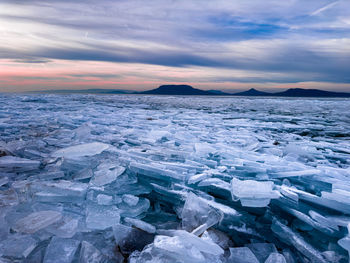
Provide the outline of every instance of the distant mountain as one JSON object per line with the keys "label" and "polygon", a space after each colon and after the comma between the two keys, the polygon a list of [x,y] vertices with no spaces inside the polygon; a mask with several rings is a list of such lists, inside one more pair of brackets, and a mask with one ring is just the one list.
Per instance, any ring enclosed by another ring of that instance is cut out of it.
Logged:
{"label": "distant mountain", "polygon": [[233,94],[233,95],[238,96],[271,96],[271,93],[260,91],[257,90],[253,88],[251,89],[250,89],[246,91]]}
{"label": "distant mountain", "polygon": [[212,94],[224,96],[227,95],[232,95],[232,94],[224,92],[220,90],[208,90],[208,92],[212,93]]}
{"label": "distant mountain", "polygon": [[193,88],[192,86],[188,85],[163,85],[159,87],[158,88],[142,92],[140,93],[142,94],[163,95],[227,95],[229,94],[219,91],[206,91],[199,89]]}
{"label": "distant mountain", "polygon": [[350,97],[350,93],[338,92],[327,91],[315,89],[309,89],[293,88],[282,92],[272,93],[260,91],[253,88],[246,91],[232,94],[223,92],[219,90],[209,90],[207,91],[199,89],[194,88],[189,85],[163,85],[158,88],[146,91],[140,92],[133,91],[129,90],[109,89],[95,89],[73,90],[57,90],[37,91],[33,91],[33,93],[42,93],[77,94],[139,94],[162,95],[195,95],[218,96],[269,96],[292,97]]}
{"label": "distant mountain", "polygon": [[297,88],[293,88],[285,91],[271,94],[271,95],[275,96],[294,97],[350,97],[350,93],[338,92],[334,92],[321,90],[315,89],[305,89]]}

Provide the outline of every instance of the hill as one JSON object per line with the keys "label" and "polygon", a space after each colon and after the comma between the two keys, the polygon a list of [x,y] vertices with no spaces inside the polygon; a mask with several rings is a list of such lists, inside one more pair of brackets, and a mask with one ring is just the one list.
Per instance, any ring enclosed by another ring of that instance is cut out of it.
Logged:
{"label": "hill", "polygon": [[337,92],[327,91],[315,89],[310,89],[292,88],[282,92],[271,93],[257,90],[253,88],[246,91],[235,93],[234,94],[228,93],[218,90],[203,90],[194,88],[189,85],[162,85],[158,87],[158,88],[141,92],[133,91],[129,90],[111,89],[95,89],[73,90],[58,90],[36,91],[31,91],[34,93],[51,93],[74,94],[78,93],[91,94],[139,94],[162,95],[191,95],[214,96],[254,96],[252,97],[261,96],[268,96],[291,97],[344,97],[346,98],[350,97],[350,93],[341,92]]}
{"label": "hill", "polygon": [[327,91],[315,89],[305,89],[297,88],[293,88],[285,91],[271,94],[271,95],[275,96],[294,97],[350,97],[350,93],[338,92]]}
{"label": "hill", "polygon": [[251,89],[246,91],[233,94],[233,95],[238,96],[271,96],[271,93],[260,91],[257,90],[253,88]]}
{"label": "hill", "polygon": [[161,85],[161,86],[155,89],[150,90],[139,93],[142,94],[163,95],[229,95],[229,94],[219,91],[213,91],[215,90],[207,91],[203,90],[194,88],[192,86],[188,85]]}

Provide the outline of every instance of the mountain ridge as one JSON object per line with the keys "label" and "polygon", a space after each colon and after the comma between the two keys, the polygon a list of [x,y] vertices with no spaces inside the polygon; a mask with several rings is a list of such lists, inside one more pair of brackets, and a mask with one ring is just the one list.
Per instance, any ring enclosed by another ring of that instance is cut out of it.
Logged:
{"label": "mountain ridge", "polygon": [[316,89],[306,89],[296,88],[292,88],[282,92],[272,93],[274,97],[275,96],[295,97],[350,97],[350,93],[340,92],[335,92],[322,90]]}
{"label": "mountain ridge", "polygon": [[207,91],[199,89],[194,88],[189,85],[181,84],[179,85],[162,85],[155,89],[150,90],[142,92],[140,92],[140,94],[161,95],[215,95],[228,95],[230,94],[219,91]]}
{"label": "mountain ridge", "polygon": [[128,90],[112,89],[95,89],[73,90],[58,90],[36,91],[32,91],[32,93],[63,93],[67,94],[71,93],[76,94],[80,93],[87,94],[130,94],[153,95],[184,95],[219,96],[240,96],[255,97],[259,96],[282,97],[335,97],[333,98],[342,97],[350,98],[350,93],[344,92],[337,92],[315,89],[291,88],[281,92],[268,92],[260,91],[256,89],[252,88],[248,90],[242,92],[232,93],[227,93],[223,91],[219,90],[203,90],[195,88],[189,85],[183,84],[178,85],[162,85],[157,88],[140,92]]}
{"label": "mountain ridge", "polygon": [[273,93],[261,91],[252,88],[246,91],[235,93],[227,93],[222,91],[214,90],[209,90],[207,91],[199,89],[194,88],[189,85],[162,85],[157,88],[139,93],[139,94],[162,95],[198,95],[221,96],[262,96],[285,97],[350,97],[350,93],[326,91],[317,89],[311,89],[291,88],[287,90],[281,92],[277,92]]}
{"label": "mountain ridge", "polygon": [[246,91],[235,93],[233,94],[236,96],[271,96],[272,93],[270,93],[262,91],[257,90],[253,88],[250,89]]}

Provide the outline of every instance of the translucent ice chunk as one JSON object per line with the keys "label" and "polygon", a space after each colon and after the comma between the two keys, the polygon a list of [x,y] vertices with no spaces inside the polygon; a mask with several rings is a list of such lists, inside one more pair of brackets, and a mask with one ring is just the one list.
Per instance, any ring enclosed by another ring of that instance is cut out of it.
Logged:
{"label": "translucent ice chunk", "polygon": [[234,244],[233,243],[230,239],[229,236],[224,233],[224,232],[211,228],[204,232],[201,237],[202,239],[206,240],[206,239],[217,244],[222,248],[225,250],[226,249],[227,249]]}
{"label": "translucent ice chunk", "polygon": [[76,234],[78,227],[79,220],[75,218],[65,217],[64,216],[61,220],[49,226],[46,230],[46,231],[51,233],[59,237],[64,238],[71,238]]}
{"label": "translucent ice chunk", "polygon": [[164,201],[168,201],[170,203],[174,204],[176,203],[181,204],[183,200],[185,200],[187,197],[187,192],[182,190],[176,190],[170,189],[166,187],[161,186],[157,184],[151,183],[151,185],[156,193],[161,195],[161,197]]}
{"label": "translucent ice chunk", "polygon": [[[298,194],[298,196],[300,200],[304,200],[317,205],[326,207],[330,209],[338,211],[346,214],[350,214],[350,204],[339,202],[340,200],[329,199],[324,197],[323,194],[326,192],[322,192],[322,197],[308,193],[308,192],[293,188],[290,188],[290,190]],[[334,199],[334,197],[331,192],[330,194]],[[344,197],[345,196],[341,197],[344,198]]]}
{"label": "translucent ice chunk", "polygon": [[206,200],[198,197],[190,191],[187,196],[185,204],[182,210],[181,218],[182,218],[182,227],[188,231],[191,231],[200,226],[204,224],[203,232],[208,228],[218,223],[223,217],[223,213],[218,210],[211,207]]}
{"label": "translucent ice chunk", "polygon": [[88,186],[88,184],[78,182],[62,180],[60,181],[34,182],[31,186],[31,188],[34,193],[34,197],[39,201],[46,202],[80,202],[84,200]]}
{"label": "translucent ice chunk", "polygon": [[60,220],[62,216],[60,212],[54,211],[41,211],[39,212],[35,212],[17,221],[13,227],[13,230],[23,233],[34,233],[39,230],[44,228]]}
{"label": "translucent ice chunk", "polygon": [[102,253],[95,247],[93,245],[86,241],[83,241],[81,245],[79,260],[79,263],[101,263],[106,262],[106,260]]}
{"label": "translucent ice chunk", "polygon": [[102,186],[111,183],[117,179],[117,177],[124,173],[125,169],[124,167],[118,166],[112,166],[114,167],[109,167],[109,169],[101,169],[94,172],[94,176],[92,180],[91,179],[91,184],[98,186]]}
{"label": "translucent ice chunk", "polygon": [[259,263],[258,259],[256,257],[248,247],[238,247],[234,248],[230,248],[230,257],[229,257],[227,262],[230,263]]}
{"label": "translucent ice chunk", "polygon": [[91,168],[86,168],[81,170],[76,173],[75,174],[73,178],[75,180],[84,180],[92,177],[93,176],[93,172]]}
{"label": "translucent ice chunk", "polygon": [[75,253],[78,248],[80,241],[79,241],[72,239],[65,239],[57,237],[53,237],[50,242],[46,250],[44,258],[43,263],[71,263],[73,260]]}
{"label": "translucent ice chunk", "polygon": [[[186,231],[182,230],[171,230],[169,232],[174,239],[175,240],[179,238],[184,245],[197,249],[198,251],[217,256],[221,255],[225,252],[224,251],[221,247],[214,243],[207,240],[202,239]],[[156,238],[154,242],[155,247],[160,248],[171,251],[176,251],[180,254],[182,252],[176,248],[175,249],[169,244],[167,244],[161,241],[162,237],[161,239],[158,235],[158,240],[156,236]],[[183,251],[182,251],[183,254],[185,252]],[[172,241],[168,239],[168,241]],[[191,251],[191,249],[188,250]]]}
{"label": "translucent ice chunk", "polygon": [[[317,221],[313,220],[307,215],[295,209],[285,206],[281,206],[281,209],[289,213],[308,225],[311,226],[311,229],[314,228],[328,235],[333,236],[335,231],[333,229],[329,228],[327,224],[322,224],[325,220],[324,221],[320,223]],[[320,215],[316,216],[317,215],[314,213],[310,213],[314,215],[317,219],[322,221]]]}
{"label": "translucent ice chunk", "polygon": [[273,189],[274,183],[269,181],[259,182],[261,181],[247,180],[241,180],[233,178],[231,182],[231,187],[232,199],[235,200],[240,199],[242,206],[251,207],[264,207],[269,204],[271,199],[279,198],[279,193]]}
{"label": "translucent ice chunk", "polygon": [[18,198],[18,196],[15,190],[13,189],[8,189],[10,190],[0,191],[0,206],[10,206],[17,205],[19,201]]}
{"label": "translucent ice chunk", "polygon": [[152,234],[156,232],[156,228],[152,225],[143,221],[138,219],[130,218],[127,217],[123,219],[125,222],[130,224],[148,233],[150,233]]}
{"label": "translucent ice chunk", "polygon": [[265,263],[287,263],[285,258],[282,254],[276,253],[271,253],[267,259],[266,259]]}
{"label": "translucent ice chunk", "polygon": [[225,200],[231,198],[231,188],[230,183],[224,181],[218,178],[208,178],[210,179],[205,179],[201,181],[197,186],[203,188],[206,192],[210,192],[211,193],[217,197],[219,197]]}
{"label": "translucent ice chunk", "polygon": [[16,258],[18,259],[25,258],[34,250],[37,245],[37,241],[33,238],[27,235],[11,235],[6,239],[1,241],[0,244],[0,255],[3,255],[7,257]]}
{"label": "translucent ice chunk", "polygon": [[82,157],[85,156],[93,156],[101,153],[106,150],[111,146],[109,145],[104,143],[96,142],[91,142],[93,143],[89,143],[72,146],[62,149],[56,151],[52,153],[52,156],[55,157],[76,158]]}
{"label": "translucent ice chunk", "polygon": [[157,142],[157,141],[161,141],[162,139],[166,139],[168,137],[172,135],[168,132],[170,131],[162,130],[151,130],[144,139],[144,140],[153,144]]}
{"label": "translucent ice chunk", "polygon": [[123,203],[124,201],[127,205],[132,206],[138,205],[136,204],[139,202],[139,198],[136,196],[129,194],[124,194],[122,197]]}
{"label": "translucent ice chunk", "polygon": [[230,191],[230,184],[220,179],[216,178],[210,178],[202,181],[197,185],[200,186],[212,186],[224,191]]}
{"label": "translucent ice chunk", "polygon": [[242,214],[241,214],[236,210],[231,207],[212,200],[207,200],[203,198],[199,197],[199,198],[208,203],[210,207],[214,208],[215,210],[219,211],[220,214],[223,214],[223,220],[227,220],[232,222],[239,221],[240,221]]}
{"label": "translucent ice chunk", "polygon": [[98,194],[96,198],[99,205],[111,205],[113,202],[113,196],[102,194]]}
{"label": "translucent ice chunk", "polygon": [[338,231],[339,229],[338,225],[333,221],[329,219],[314,211],[310,210],[309,213],[309,214],[313,220],[314,220],[318,223],[323,227],[326,228],[330,228],[335,230]]}
{"label": "translucent ice chunk", "polygon": [[131,162],[129,165],[131,171],[132,171],[138,174],[144,175],[158,179],[168,181],[173,181],[171,180],[180,181],[184,181],[186,177],[184,174],[175,173],[175,172],[165,169],[164,166],[158,165],[140,164],[142,163]]}
{"label": "translucent ice chunk", "polygon": [[196,174],[191,176],[188,180],[188,184],[195,184],[199,182],[212,176],[212,174],[204,172],[205,173]]}
{"label": "translucent ice chunk", "polygon": [[302,254],[311,260],[311,261],[325,263],[326,261],[323,257],[321,253],[305,241],[300,235],[295,232],[293,232],[290,228],[278,221],[278,220],[274,219],[271,228],[272,230],[281,241],[287,244],[292,246],[296,249]]}
{"label": "translucent ice chunk", "polygon": [[140,198],[138,203],[134,206],[130,206],[124,203],[118,204],[118,208],[120,209],[120,214],[121,216],[132,217],[136,217],[145,212],[149,209],[150,205],[150,203],[148,199],[144,198]]}
{"label": "translucent ice chunk", "polygon": [[207,143],[195,143],[194,148],[196,155],[201,156],[199,157],[204,157],[208,156],[209,153],[213,153],[217,150],[209,144]]}
{"label": "translucent ice chunk", "polygon": [[0,157],[0,170],[3,172],[21,172],[30,171],[38,169],[40,165],[40,161],[33,160],[21,158],[13,156],[2,156],[4,157]]}
{"label": "translucent ice chunk", "polygon": [[201,252],[201,251],[192,245],[184,242],[182,242],[181,238],[177,236],[173,237],[163,236],[160,235],[155,237],[154,243],[152,247],[153,251],[150,252],[153,261],[160,259],[159,261],[160,263],[163,257],[168,258],[168,262],[194,262],[198,263],[200,262],[205,263],[205,256]]}
{"label": "translucent ice chunk", "polygon": [[339,202],[339,203],[343,203],[346,205],[350,205],[350,191],[348,191],[341,189],[332,189],[332,191],[331,193],[324,191],[322,191],[322,197],[329,200],[333,200]]}
{"label": "translucent ice chunk", "polygon": [[7,176],[1,177],[1,174],[0,176],[0,187],[8,183],[9,182],[9,178]]}
{"label": "translucent ice chunk", "polygon": [[316,175],[321,173],[321,171],[317,169],[304,169],[306,170],[292,171],[281,172],[270,174],[271,178],[285,178],[290,177],[307,176]]}
{"label": "translucent ice chunk", "polygon": [[87,228],[92,229],[104,230],[105,229],[109,227],[111,227],[119,223],[120,221],[120,211],[117,207],[113,206],[105,206],[93,205],[91,204],[87,206],[86,211],[87,216],[86,217],[86,224]]}
{"label": "translucent ice chunk", "polygon": [[265,261],[269,256],[272,253],[277,252],[277,250],[274,244],[270,243],[254,243],[245,245],[247,247],[251,250],[259,261],[260,262],[265,262]]}
{"label": "translucent ice chunk", "polygon": [[299,200],[298,195],[294,192],[290,190],[288,186],[282,185],[280,188],[280,193],[286,198],[290,200],[294,203],[297,204]]}
{"label": "translucent ice chunk", "polygon": [[61,178],[63,178],[65,175],[63,171],[55,171],[53,172],[49,172],[43,173],[38,175],[37,177],[42,180],[51,180]]}
{"label": "translucent ice chunk", "polygon": [[89,124],[84,124],[74,130],[75,134],[75,138],[80,139],[78,140],[82,140],[89,137],[91,134],[91,126],[90,128]]}
{"label": "translucent ice chunk", "polygon": [[196,263],[217,262],[221,262],[220,257],[223,253],[223,251],[220,247],[213,243],[186,232],[181,230],[177,231],[174,231],[171,236],[159,235],[155,237],[154,242],[145,248],[138,256],[138,259],[134,262],[159,262],[166,263],[177,262],[181,263],[192,262]]}
{"label": "translucent ice chunk", "polygon": [[338,216],[332,215],[334,216],[327,216],[326,218],[338,226],[340,226],[347,227],[350,222],[350,217],[346,216]]}

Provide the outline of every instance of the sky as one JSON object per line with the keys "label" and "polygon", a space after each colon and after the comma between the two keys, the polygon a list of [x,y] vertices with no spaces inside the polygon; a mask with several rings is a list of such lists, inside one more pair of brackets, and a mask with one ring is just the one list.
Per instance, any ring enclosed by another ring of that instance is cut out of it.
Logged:
{"label": "sky", "polygon": [[155,88],[162,84],[189,84],[197,88],[237,91],[253,88],[269,91],[284,90],[290,88],[312,88],[350,92],[350,0],[239,0],[148,0],[46,0],[0,0],[0,92],[14,92],[57,89],[88,89],[93,88],[143,90]]}

